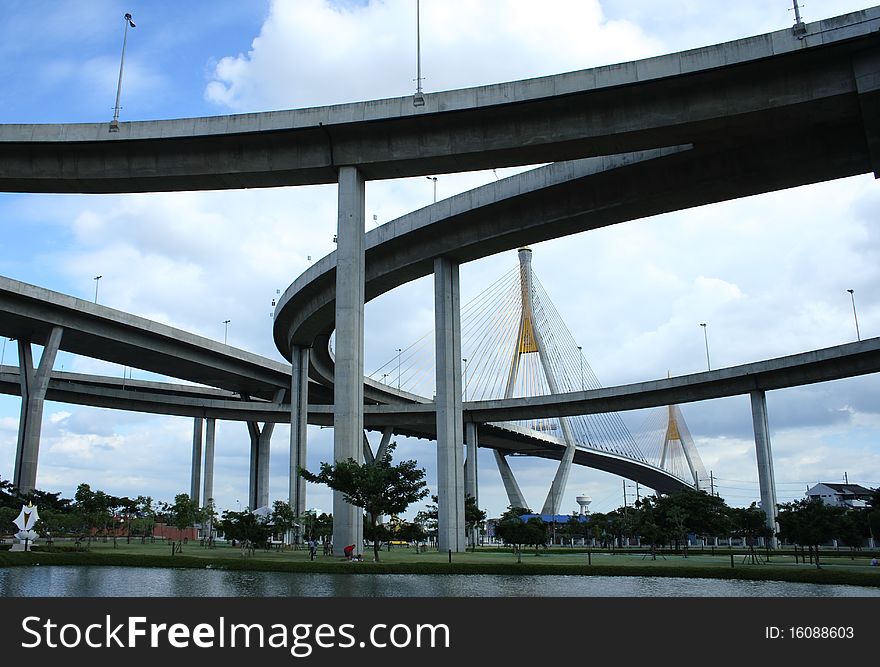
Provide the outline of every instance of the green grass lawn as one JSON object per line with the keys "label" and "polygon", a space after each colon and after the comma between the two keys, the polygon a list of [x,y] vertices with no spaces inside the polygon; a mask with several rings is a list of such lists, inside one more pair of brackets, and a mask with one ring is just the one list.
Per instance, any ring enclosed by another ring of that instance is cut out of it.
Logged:
{"label": "green grass lawn", "polygon": [[681,555],[666,555],[653,560],[642,553],[591,551],[589,556],[584,548],[543,550],[536,556],[533,550],[516,555],[509,550],[494,548],[453,554],[451,564],[448,554],[434,550],[418,553],[414,548],[398,547],[382,551],[378,563],[372,562],[372,549],[364,551],[364,562],[350,562],[338,556],[322,556],[320,549],[316,561],[310,561],[307,549],[258,550],[252,555],[244,555],[240,549],[223,544],[210,549],[193,542],[184,546],[183,552],[172,556],[170,544],[133,541],[128,545],[122,538],[114,547],[113,542],[93,541],[87,552],[72,552],[67,544],[61,549],[28,553],[0,552],[0,566],[38,564],[81,565],[109,565],[332,573],[495,574],[617,576],[661,576],[726,578],[844,584],[880,587],[880,568],[870,566],[870,555],[857,554],[853,560],[849,554],[823,553],[821,570],[808,563],[796,563],[793,555],[776,553],[759,564],[748,563],[742,550],[719,549],[715,552],[692,553],[686,558]]}

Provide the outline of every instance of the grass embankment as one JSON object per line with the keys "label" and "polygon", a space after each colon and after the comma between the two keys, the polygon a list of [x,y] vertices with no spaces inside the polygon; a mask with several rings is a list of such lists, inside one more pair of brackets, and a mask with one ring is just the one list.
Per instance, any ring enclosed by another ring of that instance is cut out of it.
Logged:
{"label": "grass embankment", "polygon": [[[822,555],[822,570],[808,563],[795,563],[793,555],[773,554],[770,563],[752,564],[745,561],[745,554],[737,551],[693,554],[686,558],[680,555],[667,555],[654,561],[640,553],[591,551],[589,559],[585,550],[553,550],[536,555],[525,551],[519,559],[509,551],[490,550],[453,554],[450,564],[448,554],[435,551],[417,553],[415,549],[399,548],[381,552],[381,562],[350,562],[338,557],[320,555],[310,562],[307,550],[259,551],[246,557],[239,549],[223,545],[209,549],[194,543],[184,547],[183,553],[170,556],[170,545],[130,543],[119,541],[114,549],[112,542],[93,542],[89,551],[54,550],[25,553],[0,552],[0,566],[45,565],[75,565],[186,568],[307,573],[441,574],[628,576],[649,576],[783,581],[880,587],[880,568],[868,566],[870,558],[860,554],[853,560],[848,556]],[[735,556],[731,568],[731,553]]]}

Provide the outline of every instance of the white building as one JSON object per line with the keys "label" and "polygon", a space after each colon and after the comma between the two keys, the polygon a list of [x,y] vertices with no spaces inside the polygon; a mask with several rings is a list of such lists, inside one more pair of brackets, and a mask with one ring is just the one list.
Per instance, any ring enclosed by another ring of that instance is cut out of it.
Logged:
{"label": "white building", "polygon": [[859,508],[864,508],[872,495],[872,491],[860,485],[851,484],[818,483],[813,487],[808,489],[806,494],[808,498],[819,498],[827,505],[838,507]]}

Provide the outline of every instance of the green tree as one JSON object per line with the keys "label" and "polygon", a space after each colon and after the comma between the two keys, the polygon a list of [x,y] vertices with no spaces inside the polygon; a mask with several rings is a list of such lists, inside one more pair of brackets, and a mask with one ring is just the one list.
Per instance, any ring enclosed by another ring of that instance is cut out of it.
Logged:
{"label": "green tree", "polygon": [[477,504],[476,498],[470,495],[465,495],[465,523],[467,534],[472,542],[471,546],[476,547],[474,531],[477,527],[482,525],[487,516],[486,512],[480,509]]}
{"label": "green tree", "polygon": [[200,511],[197,502],[191,499],[188,494],[183,493],[175,496],[174,505],[170,508],[172,524],[179,530],[180,543],[177,548],[178,552],[182,551],[183,537],[183,531],[190,527],[200,519]]}
{"label": "green tree", "polygon": [[217,523],[218,516],[215,503],[213,498],[208,498],[204,507],[200,510],[203,527],[204,544],[210,548],[214,548],[214,539],[215,527]]}
{"label": "green tree", "polygon": [[145,543],[147,537],[153,538],[153,531],[156,521],[157,511],[153,504],[153,497],[140,495],[136,499],[136,517],[133,528],[141,537],[142,543]]}
{"label": "green tree", "polygon": [[[865,538],[869,536],[868,512],[866,510],[852,509],[844,512],[839,518],[837,534],[840,541],[846,546],[853,550],[861,548]],[[854,557],[851,552],[852,559]]]}
{"label": "green tree", "polygon": [[670,522],[660,501],[654,496],[648,496],[636,502],[637,507],[636,518],[636,529],[640,536],[650,544],[652,559],[656,561],[656,550],[658,546],[666,543],[670,536]]}
{"label": "green tree", "polygon": [[270,536],[268,526],[249,510],[241,512],[225,511],[221,517],[221,526],[227,539],[241,542],[243,547],[252,549],[257,546],[266,546]]}
{"label": "green tree", "polygon": [[748,508],[728,508],[728,516],[731,533],[746,539],[748,544],[753,545],[756,538],[770,539],[773,535],[773,531],[766,525],[766,513],[753,502]]}
{"label": "green tree", "polygon": [[[485,511],[480,510],[474,497],[469,494],[465,496],[465,520],[466,532],[474,547],[472,537],[473,529],[484,522],[487,516]],[[418,522],[424,527],[426,531],[432,530],[436,533],[439,516],[438,501],[438,495],[431,495],[431,502],[424,511],[419,513],[416,518]]]}
{"label": "green tree", "polygon": [[90,485],[83,483],[78,486],[74,496],[75,510],[80,518],[80,532],[86,534],[90,545],[93,535],[100,531],[104,532],[109,521],[110,499],[103,491],[91,491]]}
{"label": "green tree", "polygon": [[296,517],[294,512],[289,503],[281,500],[274,501],[270,520],[274,527],[276,532],[281,534],[282,541],[286,541],[288,534],[296,522]]}
{"label": "green tree", "polygon": [[780,534],[784,539],[815,550],[815,563],[817,568],[821,567],[819,561],[819,546],[833,539],[839,530],[839,522],[843,510],[826,505],[820,498],[798,500],[793,502],[780,505],[780,511],[777,517],[780,527]]}
{"label": "green tree", "polygon": [[[367,511],[370,525],[374,532],[379,517],[386,514],[390,515],[404,512],[409,505],[427,496],[429,492],[424,481],[425,471],[417,467],[417,461],[407,460],[392,466],[391,459],[395,444],[391,442],[384,456],[367,465],[350,459],[331,464],[322,461],[318,475],[303,468],[298,473],[309,482],[323,484],[342,493],[345,501]],[[379,561],[379,543],[374,541],[374,559]]]}
{"label": "green tree", "polygon": [[547,543],[549,531],[547,525],[539,518],[533,517],[526,521],[522,521],[524,516],[532,513],[529,508],[509,506],[507,510],[501,517],[495,529],[496,534],[504,543],[513,547],[515,551],[519,551],[523,546],[533,545],[537,547]]}

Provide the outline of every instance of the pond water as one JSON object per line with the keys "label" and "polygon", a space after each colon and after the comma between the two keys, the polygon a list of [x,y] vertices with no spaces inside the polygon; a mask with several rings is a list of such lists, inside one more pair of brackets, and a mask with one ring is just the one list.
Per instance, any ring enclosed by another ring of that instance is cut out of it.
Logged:
{"label": "pond water", "polygon": [[729,580],[647,577],[479,575],[421,575],[321,574],[87,566],[29,566],[25,567],[0,568],[0,596],[7,597],[333,597],[880,597],[879,588],[779,582],[761,582]]}

